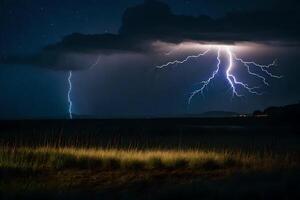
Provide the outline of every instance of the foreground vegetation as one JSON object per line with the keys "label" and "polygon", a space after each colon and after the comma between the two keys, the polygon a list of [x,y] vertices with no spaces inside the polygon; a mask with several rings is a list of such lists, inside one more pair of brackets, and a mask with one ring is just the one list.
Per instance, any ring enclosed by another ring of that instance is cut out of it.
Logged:
{"label": "foreground vegetation", "polygon": [[298,154],[280,154],[268,151],[256,152],[217,150],[207,150],[195,149],[185,150],[175,149],[171,150],[155,149],[142,150],[136,149],[108,149],[61,147],[22,147],[2,146],[0,150],[0,198],[5,199],[23,199],[42,198],[46,196],[50,199],[68,198],[91,199],[95,198],[108,199],[171,199],[199,198],[204,195],[207,199],[242,198],[250,197],[257,199],[268,196],[273,199],[298,195],[300,172],[299,174],[300,164]]}
{"label": "foreground vegetation", "polygon": [[[47,121],[13,122],[9,125],[0,126],[0,199],[99,199],[103,200],[110,199],[217,199],[300,199],[300,135],[297,127],[288,127],[284,126],[274,127],[259,121],[247,126],[197,126],[198,122],[177,120],[178,126],[173,126],[174,121],[170,120],[166,125],[164,121],[159,121],[157,126],[151,122],[122,121],[118,123],[106,123],[99,121]],[[245,123],[250,121],[246,119]]]}
{"label": "foreground vegetation", "polygon": [[69,169],[82,169],[111,170],[130,169],[134,170],[147,169],[181,169],[183,168],[197,170],[210,170],[219,169],[238,168],[241,170],[264,170],[287,169],[299,167],[299,160],[296,155],[288,154],[276,154],[269,152],[248,153],[241,151],[225,151],[208,150],[204,151],[198,150],[146,150],[130,149],[126,150],[116,149],[98,149],[70,148],[66,147],[62,148],[46,147],[31,148],[21,147],[15,148],[1,147],[0,154],[0,168],[5,169],[40,170]]}

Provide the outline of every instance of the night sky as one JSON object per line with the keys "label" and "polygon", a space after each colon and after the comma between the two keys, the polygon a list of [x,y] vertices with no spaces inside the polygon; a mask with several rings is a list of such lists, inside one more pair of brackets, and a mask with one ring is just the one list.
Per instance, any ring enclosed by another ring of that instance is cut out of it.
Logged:
{"label": "night sky", "polygon": [[[198,114],[209,111],[232,111],[242,113],[247,113],[257,109],[263,109],[269,106],[278,106],[300,102],[299,78],[300,34],[300,3],[296,0],[165,0],[158,1],[142,0],[0,0],[0,118],[5,119],[36,118],[63,118],[68,116],[68,73],[73,72],[71,97],[73,104],[73,113],[77,115],[99,117],[151,117],[180,116],[188,114]],[[253,66],[253,72],[266,76],[269,86],[263,84],[262,80],[246,73],[245,67],[240,62],[234,65],[232,72],[237,78],[251,86],[258,86],[260,95],[251,94],[237,85],[237,90],[244,96],[231,98],[231,89],[225,77],[229,62],[223,47],[228,47],[237,57],[263,64],[268,64],[276,60],[276,66],[269,69],[271,73],[283,77],[271,78]],[[199,89],[217,67],[217,47],[222,48],[221,56],[220,72],[204,91],[203,95],[197,93],[189,105],[188,100],[193,91]],[[212,45],[214,49],[205,56],[190,60],[182,65],[173,65],[160,69],[155,67],[174,60],[182,60],[190,55],[197,55]]]}

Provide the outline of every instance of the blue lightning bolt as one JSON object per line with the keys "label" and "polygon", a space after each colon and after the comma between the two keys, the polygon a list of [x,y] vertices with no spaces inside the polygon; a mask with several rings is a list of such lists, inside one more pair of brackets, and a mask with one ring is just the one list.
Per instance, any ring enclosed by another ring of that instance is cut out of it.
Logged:
{"label": "blue lightning bolt", "polygon": [[233,67],[233,55],[229,47],[226,47],[226,52],[228,56],[229,61],[229,65],[228,65],[226,73],[226,77],[232,89],[232,99],[234,96],[241,97],[244,95],[241,95],[237,92],[236,85],[240,86],[247,90],[250,93],[258,95],[260,95],[262,94],[254,90],[260,88],[256,86],[254,87],[249,87],[248,84],[244,83],[240,81],[237,81],[237,79],[231,72],[231,71]]}
{"label": "blue lightning bolt", "polygon": [[263,83],[267,86],[269,86],[269,82],[268,84],[266,77],[263,76],[258,74],[251,71],[251,69],[250,65],[257,67],[263,72],[267,74],[269,77],[274,78],[282,78],[282,76],[275,75],[268,71],[269,68],[276,66],[276,60],[274,60],[271,64],[265,65],[257,64],[256,62],[250,61],[244,61],[243,59],[239,58],[234,55],[234,59],[239,62],[241,63],[246,67],[249,74],[255,76],[263,81]]}
{"label": "blue lightning bolt", "polygon": [[219,47],[218,49],[218,53],[217,58],[218,62],[217,64],[217,68],[213,73],[206,81],[204,81],[200,82],[203,84],[201,88],[194,91],[192,93],[189,98],[188,103],[189,104],[190,104],[194,96],[198,94],[199,93],[201,93],[203,96],[203,91],[215,77],[219,71],[221,62],[220,57],[220,53],[221,49]]}
{"label": "blue lightning bolt", "polygon": [[[251,87],[247,84],[243,82],[238,80],[236,76],[232,72],[234,65],[234,60],[240,63],[245,66],[249,75],[259,78],[264,84],[264,85],[269,86],[269,83],[267,82],[267,78],[263,75],[256,73],[251,70],[251,66],[257,67],[262,72],[268,76],[272,78],[282,78],[282,76],[275,75],[271,73],[268,69],[276,65],[276,61],[270,64],[266,65],[259,64],[253,61],[245,61],[233,54],[229,46],[218,46],[217,63],[217,68],[207,80],[201,82],[202,86],[201,88],[196,90],[192,92],[188,100],[188,104],[190,104],[194,96],[200,93],[203,96],[204,91],[211,82],[216,76],[219,72],[221,61],[220,57],[221,55],[221,50],[224,50],[227,56],[228,60],[228,65],[226,68],[226,79],[229,85],[232,92],[232,98],[237,97],[243,97],[243,95],[238,92],[238,88],[242,88],[252,94],[257,95],[261,95],[263,93],[257,92],[258,86]],[[171,65],[178,64],[182,64],[186,62],[192,58],[198,58],[207,54],[211,49],[210,48],[204,52],[197,55],[192,55],[187,57],[183,60],[178,60],[172,61],[162,65],[156,66],[158,68],[163,68]]]}
{"label": "blue lightning bolt", "polygon": [[69,118],[72,119],[73,119],[72,110],[73,103],[71,98],[72,86],[72,71],[69,71],[68,80],[68,86],[69,86],[67,95],[68,99],[68,108]]}
{"label": "blue lightning bolt", "polygon": [[[231,88],[232,88],[232,97],[236,96],[241,97],[241,95],[237,93],[235,86],[238,82],[233,74],[231,74],[231,72],[233,65],[232,58],[232,54],[229,48],[226,48],[226,49],[228,56],[229,60],[229,64],[226,71],[226,77],[229,83]],[[238,83],[244,86],[245,85],[241,82]]]}
{"label": "blue lightning bolt", "polygon": [[[68,104],[68,109],[69,119],[73,119],[73,104],[71,96],[72,90],[72,80],[73,72],[70,70],[68,73],[68,90],[67,94]],[[99,55],[94,63],[91,64],[88,68],[88,69],[92,69],[99,64],[101,56],[102,55]]]}
{"label": "blue lightning bolt", "polygon": [[205,51],[202,53],[200,53],[196,55],[187,56],[186,58],[182,60],[178,60],[172,61],[162,65],[156,66],[156,68],[162,68],[166,67],[170,65],[179,64],[183,64],[193,58],[198,58],[207,54],[210,50],[210,47],[209,49]]}
{"label": "blue lightning bolt", "polygon": [[87,68],[92,69],[98,65],[100,61],[101,57],[101,55],[99,55],[94,63],[93,63]]}

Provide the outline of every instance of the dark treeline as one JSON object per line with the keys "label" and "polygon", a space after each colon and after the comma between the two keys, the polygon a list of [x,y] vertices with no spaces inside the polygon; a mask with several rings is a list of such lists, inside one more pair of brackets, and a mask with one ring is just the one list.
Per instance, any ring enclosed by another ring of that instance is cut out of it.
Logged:
{"label": "dark treeline", "polygon": [[266,115],[272,117],[276,117],[292,119],[292,120],[294,119],[296,120],[300,115],[300,103],[296,104],[288,105],[285,106],[279,107],[270,107],[266,109],[263,111],[258,111],[260,110],[254,111],[253,115],[256,116]]}

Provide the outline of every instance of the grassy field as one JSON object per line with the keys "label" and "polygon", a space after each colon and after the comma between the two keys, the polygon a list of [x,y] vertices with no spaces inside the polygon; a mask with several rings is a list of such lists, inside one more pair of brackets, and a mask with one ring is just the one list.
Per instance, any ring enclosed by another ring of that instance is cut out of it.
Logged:
{"label": "grassy field", "polygon": [[128,170],[157,169],[176,169],[207,170],[237,168],[247,170],[263,170],[286,169],[299,167],[299,160],[297,155],[288,154],[282,155],[275,154],[271,152],[247,153],[240,151],[221,151],[181,150],[145,150],[131,149],[127,150],[109,149],[100,149],[66,148],[41,147],[39,148],[24,148],[20,147],[16,148],[6,147],[2,147],[0,153],[0,168],[5,169],[38,170],[73,169],[120,170],[124,169]]}
{"label": "grassy field", "polygon": [[[181,194],[197,196],[205,195],[210,199],[217,196],[232,199],[230,191],[234,191],[234,185],[249,188],[253,197],[260,198],[265,195],[273,194],[276,188],[275,194],[285,196],[291,183],[294,187],[300,187],[298,182],[300,165],[298,154],[274,154],[274,152],[262,152],[252,153],[240,151],[214,150],[169,150],[107,149],[58,147],[14,147],[2,146],[0,153],[0,166],[1,172],[0,189],[3,193],[2,198],[7,199],[20,197],[29,198],[36,197],[39,193],[43,197],[56,194],[65,195],[60,198],[67,198],[76,191],[81,195],[86,194],[81,198],[86,198],[86,195],[96,194],[105,199],[109,199],[116,194],[121,195],[116,197],[122,199],[138,199],[141,194],[143,198],[167,198],[165,192],[170,190],[176,199]],[[249,195],[249,191],[239,190],[238,197],[243,198]],[[272,182],[271,194],[267,186]],[[165,188],[157,193],[157,187]],[[288,193],[293,197],[298,194]],[[57,200],[58,196],[51,196]],[[223,187],[229,187],[225,191]]]}
{"label": "grassy field", "polygon": [[[71,126],[72,133],[66,128],[62,129],[58,126],[42,126],[33,128],[26,123],[27,129],[21,128],[18,134],[16,127],[13,131],[0,134],[0,199],[136,199],[296,199],[300,198],[300,135],[291,131],[294,129],[276,128],[263,128],[219,127],[194,129],[182,127],[175,133],[156,131],[147,127],[137,130],[127,127],[125,133],[119,129],[107,129],[96,132],[94,128],[83,130],[86,126],[75,129]],[[151,131],[151,133],[142,132],[144,130]]]}

